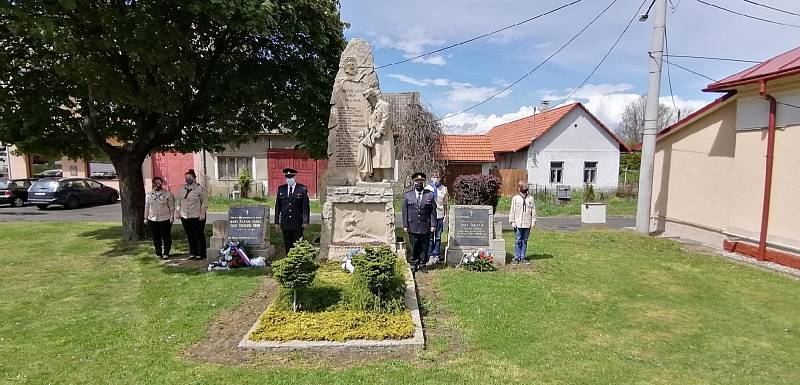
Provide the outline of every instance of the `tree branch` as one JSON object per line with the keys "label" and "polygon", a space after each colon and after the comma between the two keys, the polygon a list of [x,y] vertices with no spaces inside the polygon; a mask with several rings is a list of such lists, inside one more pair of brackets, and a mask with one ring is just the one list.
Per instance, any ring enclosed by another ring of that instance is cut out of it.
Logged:
{"label": "tree branch", "polygon": [[97,113],[94,107],[95,102],[93,94],[93,88],[87,81],[88,93],[88,103],[85,105],[89,113],[83,120],[80,125],[82,130],[87,136],[89,140],[110,157],[119,156],[122,150],[109,144],[104,136],[100,132],[97,120]]}

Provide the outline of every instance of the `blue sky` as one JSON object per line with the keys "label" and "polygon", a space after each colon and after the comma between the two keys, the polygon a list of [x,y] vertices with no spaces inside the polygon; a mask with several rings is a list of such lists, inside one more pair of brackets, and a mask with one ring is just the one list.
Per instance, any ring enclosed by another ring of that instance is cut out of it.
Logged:
{"label": "blue sky", "polygon": [[[416,61],[381,69],[379,75],[383,92],[420,91],[435,113],[440,116],[459,111],[495,93],[530,70],[557,49],[613,0],[585,0],[568,8],[499,34]],[[371,43],[377,65],[385,64],[463,40],[533,16],[569,2],[569,0],[402,0],[341,0],[342,18],[351,25],[346,32],[347,38],[361,37]],[[443,121],[446,131],[465,133],[483,132],[495,125],[531,114],[534,106],[544,99],[559,101],[581,83],[603,56],[641,4],[643,0],[617,0],[613,7],[578,39],[539,70],[501,96],[469,112]],[[753,60],[764,60],[800,45],[800,28],[773,25],[731,14],[702,4],[695,0],[672,0],[676,9],[668,9],[669,48],[672,54],[726,57]],[[646,91],[649,46],[652,23],[635,21],[611,55],[583,88],[570,99],[582,102],[610,127],[616,127],[625,105]],[[679,108],[696,109],[719,95],[700,92],[709,81],[672,66],[671,73],[676,103]],[[669,60],[716,79],[721,78],[747,68],[751,64],[674,58]],[[706,0],[713,3],[756,16],[793,24],[800,24],[800,17],[775,12],[738,0]],[[800,13],[800,3],[796,0],[758,0],[764,4]],[[671,105],[665,70],[661,101]]]}

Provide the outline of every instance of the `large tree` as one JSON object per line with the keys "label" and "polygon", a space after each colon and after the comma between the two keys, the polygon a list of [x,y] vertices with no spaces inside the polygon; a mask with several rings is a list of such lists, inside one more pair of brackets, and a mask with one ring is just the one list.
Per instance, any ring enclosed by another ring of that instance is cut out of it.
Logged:
{"label": "large tree", "polygon": [[124,240],[137,240],[144,236],[143,220],[144,188],[141,168],[145,158],[151,153],[172,150],[184,152],[220,149],[223,145],[243,143],[264,130],[290,130],[314,155],[324,154],[330,91],[344,45],[343,28],[337,0],[59,0],[10,0],[0,2],[0,141],[16,144],[21,151],[86,158],[101,151],[111,159],[120,181],[123,233]]}
{"label": "large tree", "polygon": [[[626,106],[622,116],[622,121],[617,131],[618,134],[626,145],[633,146],[640,142],[645,120],[645,116],[646,96],[643,95]],[[657,130],[660,131],[672,124],[682,117],[686,116],[690,111],[684,109],[678,111],[660,102],[658,112],[658,125]]]}

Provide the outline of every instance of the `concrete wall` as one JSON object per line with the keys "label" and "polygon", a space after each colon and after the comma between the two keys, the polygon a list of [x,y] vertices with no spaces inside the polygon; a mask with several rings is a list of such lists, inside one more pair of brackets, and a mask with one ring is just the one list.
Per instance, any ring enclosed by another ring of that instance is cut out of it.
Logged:
{"label": "concrete wall", "polygon": [[[208,173],[208,183],[209,191],[212,195],[227,196],[234,190],[235,180],[226,180],[220,177],[218,170],[218,158],[227,156],[252,158],[251,173],[254,180],[251,190],[251,196],[262,197],[267,193],[266,184],[268,177],[267,153],[268,149],[293,149],[300,143],[296,140],[288,137],[261,136],[253,142],[247,143],[238,147],[226,146],[224,151],[217,153],[206,152],[206,166]],[[202,169],[202,153],[198,153],[196,163],[201,163],[196,169]]]}
{"label": "concrete wall", "polygon": [[[763,119],[761,126],[767,126],[768,102],[754,97],[755,89],[751,87],[742,91],[717,110],[658,141],[656,148],[653,200],[654,229],[696,240],[719,248],[723,238],[730,236],[759,239],[764,188],[765,162],[767,140],[766,129],[757,129],[757,119]],[[800,208],[797,204],[797,194],[800,189],[800,172],[796,171],[800,163],[800,114],[778,108],[777,122],[784,125],[777,131],[768,239],[770,246],[791,251],[800,251]],[[774,94],[778,101],[791,102],[800,98],[800,83],[792,89]]]}
{"label": "concrete wall", "polygon": [[8,167],[9,177],[11,178],[18,179],[29,178],[31,175],[30,160],[27,155],[15,155],[14,153],[16,150],[16,146],[8,146],[8,157],[9,163]]}
{"label": "concrete wall", "polygon": [[619,179],[619,143],[607,132],[601,127],[580,107],[572,111],[546,133],[534,141],[533,145],[529,147],[527,154],[527,164],[523,167],[528,169],[528,182],[550,187],[550,161],[564,162],[563,183],[579,189],[584,186],[583,180],[584,162],[597,162],[597,174],[595,188],[604,189],[617,189]]}

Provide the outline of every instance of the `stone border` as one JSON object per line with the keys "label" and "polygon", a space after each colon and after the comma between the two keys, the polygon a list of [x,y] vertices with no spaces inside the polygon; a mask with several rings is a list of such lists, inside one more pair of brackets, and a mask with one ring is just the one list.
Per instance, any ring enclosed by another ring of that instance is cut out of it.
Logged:
{"label": "stone border", "polygon": [[406,276],[405,306],[410,313],[415,328],[413,338],[398,340],[360,340],[338,341],[305,341],[295,340],[283,342],[273,341],[251,341],[250,337],[259,325],[260,315],[253,325],[238,345],[239,349],[270,351],[296,351],[309,350],[313,351],[326,350],[372,350],[423,349],[425,345],[425,339],[417,295],[417,289],[415,280],[409,266],[406,268]]}

